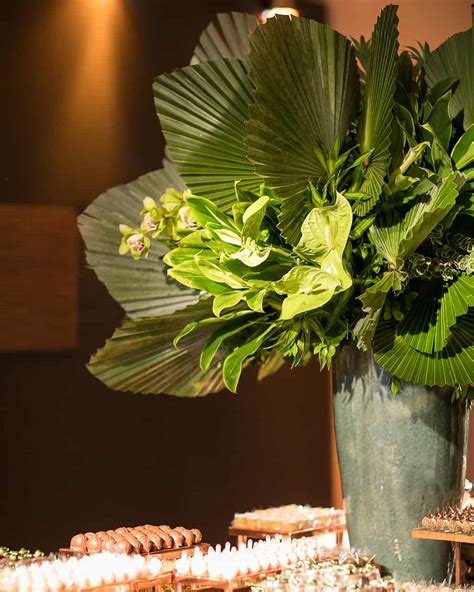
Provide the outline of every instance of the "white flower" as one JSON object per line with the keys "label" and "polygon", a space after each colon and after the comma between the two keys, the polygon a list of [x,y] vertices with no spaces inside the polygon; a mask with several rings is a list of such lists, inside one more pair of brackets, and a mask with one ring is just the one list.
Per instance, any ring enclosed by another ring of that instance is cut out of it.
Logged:
{"label": "white flower", "polygon": [[130,248],[131,249],[139,253],[141,253],[145,248],[144,240],[144,235],[140,233],[139,233],[131,235],[127,240],[127,243]]}
{"label": "white flower", "polygon": [[145,214],[144,219],[144,224],[148,230],[149,230],[153,231],[157,229],[157,225],[154,222],[152,218],[150,213],[149,212]]}

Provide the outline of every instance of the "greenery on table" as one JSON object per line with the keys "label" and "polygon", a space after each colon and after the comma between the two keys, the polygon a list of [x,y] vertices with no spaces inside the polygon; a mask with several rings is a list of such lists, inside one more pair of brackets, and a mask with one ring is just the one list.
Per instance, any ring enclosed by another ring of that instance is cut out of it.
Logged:
{"label": "greenery on table", "polygon": [[191,65],[158,77],[154,85],[155,105],[168,146],[164,168],[97,197],[79,220],[89,263],[128,315],[123,324],[92,358],[88,369],[111,388],[137,392],[200,396],[226,387],[235,392],[242,369],[250,363],[258,365],[260,378],[277,371],[285,362],[299,366],[317,354],[321,367],[329,366],[338,349],[353,339],[361,349],[371,348],[378,363],[391,373],[394,391],[400,379],[424,385],[451,385],[463,395],[474,380],[474,264],[472,228],[474,176],[474,30],[455,34],[433,52],[427,45],[399,51],[396,6],[389,5],[381,13],[370,40],[350,40],[316,21],[278,16],[261,25],[244,14],[221,15],[202,35]]}
{"label": "greenery on table", "polygon": [[45,555],[43,551],[37,549],[33,552],[25,548],[21,548],[18,550],[12,550],[5,546],[0,546],[0,568],[5,567],[13,567],[16,563],[21,562],[27,562],[42,559]]}

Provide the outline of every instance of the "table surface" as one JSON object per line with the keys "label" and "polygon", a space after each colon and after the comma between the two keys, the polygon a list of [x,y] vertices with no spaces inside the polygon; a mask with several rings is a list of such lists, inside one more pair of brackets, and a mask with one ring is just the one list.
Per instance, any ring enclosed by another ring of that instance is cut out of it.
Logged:
{"label": "table surface", "polygon": [[434,540],[463,543],[474,544],[474,535],[467,535],[462,533],[458,533],[439,531],[432,530],[428,529],[418,528],[412,530],[412,534],[413,538],[422,539]]}
{"label": "table surface", "polygon": [[316,534],[326,534],[344,532],[346,529],[346,524],[326,527],[305,529],[301,530],[288,531],[278,530],[280,531],[261,530],[229,526],[228,531],[228,535],[243,535],[251,537],[261,537],[282,535],[283,536],[288,536],[296,538],[309,535],[313,533]]}

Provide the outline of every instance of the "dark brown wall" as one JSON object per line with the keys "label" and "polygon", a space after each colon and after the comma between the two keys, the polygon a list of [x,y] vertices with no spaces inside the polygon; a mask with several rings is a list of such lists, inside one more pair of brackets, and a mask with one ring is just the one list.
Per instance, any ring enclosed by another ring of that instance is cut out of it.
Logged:
{"label": "dark brown wall", "polygon": [[[182,400],[165,396],[141,396],[109,391],[83,368],[90,354],[109,336],[123,315],[90,270],[81,262],[80,349],[73,353],[44,354],[36,353],[0,355],[0,419],[1,425],[0,544],[56,549],[76,532],[144,522],[165,522],[203,527],[210,541],[224,540],[226,527],[234,511],[291,501],[325,504],[330,502],[328,433],[327,374],[320,374],[315,364],[298,371],[283,371],[260,386],[251,372],[243,379],[239,396],[224,393],[201,400]],[[199,32],[215,11],[257,10],[257,1],[64,0],[23,0],[2,5],[2,55],[0,198],[3,202],[74,205],[79,211],[104,189],[129,180],[160,165],[163,145],[152,103],[151,86],[152,76],[188,61]],[[0,272],[0,290],[8,290]]]}

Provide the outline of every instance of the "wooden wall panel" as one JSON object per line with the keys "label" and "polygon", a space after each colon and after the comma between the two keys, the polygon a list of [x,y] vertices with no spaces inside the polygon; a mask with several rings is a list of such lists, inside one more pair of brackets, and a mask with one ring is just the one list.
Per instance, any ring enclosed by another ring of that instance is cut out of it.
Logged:
{"label": "wooden wall panel", "polygon": [[78,290],[79,244],[76,223],[76,208],[65,206],[55,206],[0,204],[0,235],[1,239],[0,262],[0,352],[39,351],[59,351],[75,349],[78,345],[78,318],[79,296]]}

